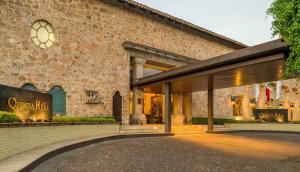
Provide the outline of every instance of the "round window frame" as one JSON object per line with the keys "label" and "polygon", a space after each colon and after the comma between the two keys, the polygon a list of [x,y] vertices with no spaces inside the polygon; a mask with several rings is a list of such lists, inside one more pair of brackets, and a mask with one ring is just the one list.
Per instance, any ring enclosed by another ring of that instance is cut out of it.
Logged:
{"label": "round window frame", "polygon": [[[34,45],[42,49],[47,49],[53,46],[55,40],[55,36],[53,27],[48,21],[44,20],[40,19],[42,20],[38,20],[34,21],[32,25],[31,26],[31,31],[30,36],[31,34],[31,39]],[[39,28],[40,29],[42,28],[46,29],[48,36],[48,37],[46,41],[42,41],[40,37],[38,36],[39,32]],[[38,26],[38,27],[35,26],[39,25]]]}

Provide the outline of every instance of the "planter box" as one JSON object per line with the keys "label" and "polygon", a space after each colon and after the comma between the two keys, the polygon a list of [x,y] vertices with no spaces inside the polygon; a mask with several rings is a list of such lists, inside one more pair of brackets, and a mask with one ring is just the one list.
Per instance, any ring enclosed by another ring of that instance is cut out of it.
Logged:
{"label": "planter box", "polygon": [[229,129],[232,130],[250,130],[267,131],[279,131],[296,132],[300,132],[300,124],[286,123],[228,123],[224,124],[224,127]]}
{"label": "planter box", "polygon": [[44,146],[64,141],[72,140],[105,135],[118,134],[119,132],[119,125],[115,124],[109,124],[101,125],[103,124],[81,123],[69,123],[71,124],[63,123],[61,124],[57,123],[53,124],[49,123],[50,124],[29,124],[25,125],[19,124],[0,124],[0,141],[0,160],[22,152],[42,146]]}

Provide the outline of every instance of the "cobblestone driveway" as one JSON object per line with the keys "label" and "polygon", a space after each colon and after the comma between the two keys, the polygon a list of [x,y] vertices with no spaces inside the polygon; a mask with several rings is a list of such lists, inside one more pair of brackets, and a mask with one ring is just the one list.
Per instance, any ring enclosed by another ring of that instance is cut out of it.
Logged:
{"label": "cobblestone driveway", "polygon": [[253,172],[267,171],[274,172],[278,171],[287,172],[291,171],[300,172],[300,134],[282,134],[244,133],[242,134],[226,134],[218,135],[210,134],[182,135],[171,137],[151,138],[124,140],[101,143],[78,149],[58,156],[47,161],[34,170],[36,172],[59,171],[78,171],[87,172],[91,171],[108,172],[152,172],[166,172],[170,171],[179,172],[200,172],[223,171],[234,172],[232,171]]}

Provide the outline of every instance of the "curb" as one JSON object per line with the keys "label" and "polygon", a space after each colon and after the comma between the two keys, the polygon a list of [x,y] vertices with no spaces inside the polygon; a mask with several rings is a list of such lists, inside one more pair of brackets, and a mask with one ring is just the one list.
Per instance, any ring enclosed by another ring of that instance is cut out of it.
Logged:
{"label": "curb", "polygon": [[266,130],[231,130],[227,131],[208,131],[205,133],[214,134],[223,134],[238,133],[246,133],[244,132],[253,133],[277,133],[292,134],[300,134],[300,132],[296,131],[282,131]]}
{"label": "curb", "polygon": [[90,140],[77,143],[62,147],[55,150],[49,152],[40,157],[24,167],[20,170],[18,171],[21,172],[28,172],[32,170],[44,162],[60,154],[79,148],[91,145],[92,144],[108,141],[115,140],[119,140],[135,138],[140,138],[155,137],[174,136],[174,134],[172,133],[162,133],[158,134],[141,134],[123,135],[119,135],[111,136],[100,138]]}

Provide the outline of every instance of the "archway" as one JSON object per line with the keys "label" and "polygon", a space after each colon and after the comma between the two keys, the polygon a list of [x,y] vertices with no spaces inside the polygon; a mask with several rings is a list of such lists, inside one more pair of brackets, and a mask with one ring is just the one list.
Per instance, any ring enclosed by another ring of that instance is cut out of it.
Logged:
{"label": "archway", "polygon": [[118,90],[113,96],[113,101],[112,112],[113,116],[117,122],[122,122],[122,97],[119,92]]}
{"label": "archway", "polygon": [[37,87],[34,85],[30,83],[27,83],[25,84],[20,88],[32,91],[38,91]]}
{"label": "archway", "polygon": [[66,114],[66,94],[64,90],[60,87],[58,86],[54,86],[54,88],[53,86],[49,92],[52,96],[52,106],[53,114]]}

